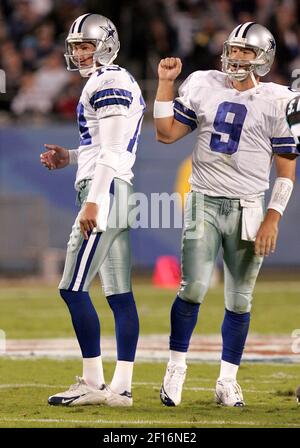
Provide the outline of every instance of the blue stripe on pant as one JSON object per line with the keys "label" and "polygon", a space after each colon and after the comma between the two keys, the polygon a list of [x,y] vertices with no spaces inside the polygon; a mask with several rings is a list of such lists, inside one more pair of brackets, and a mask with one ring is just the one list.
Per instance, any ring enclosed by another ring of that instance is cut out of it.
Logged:
{"label": "blue stripe on pant", "polygon": [[76,266],[75,264],[75,269],[72,280],[70,284],[68,289],[71,290],[72,290],[78,274],[79,268],[82,258],[84,252],[87,244],[88,240],[84,240],[81,247],[77,257]]}
{"label": "blue stripe on pant", "polygon": [[96,237],[89,255],[88,258],[82,279],[79,287],[79,291],[81,291],[83,289],[84,283],[86,279],[91,263],[97,247],[99,241],[101,236],[101,233],[97,233]]}
{"label": "blue stripe on pant", "polygon": [[[89,239],[83,241],[82,245],[78,254],[76,262],[75,269],[72,280],[69,286],[68,290],[82,291],[84,286],[85,281],[98,244],[101,237],[101,233],[94,234],[90,233],[89,235]],[[91,248],[89,243],[91,239],[94,239]],[[87,259],[84,265],[83,261],[83,256]],[[78,289],[76,284],[80,281],[80,283]],[[89,251],[89,254],[86,252]]]}

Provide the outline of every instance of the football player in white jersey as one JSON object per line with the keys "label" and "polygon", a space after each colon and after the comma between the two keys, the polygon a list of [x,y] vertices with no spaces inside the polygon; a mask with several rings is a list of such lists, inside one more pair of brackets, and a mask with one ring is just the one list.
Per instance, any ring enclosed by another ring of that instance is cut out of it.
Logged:
{"label": "football player in white jersey", "polygon": [[[216,385],[215,400],[226,406],[245,406],[241,389],[236,379],[249,327],[252,294],[263,259],[275,250],[279,223],[293,188],[297,149],[285,119],[285,105],[294,94],[287,87],[272,83],[262,83],[259,79],[269,72],[275,56],[275,40],[266,27],[250,22],[240,25],[233,30],[224,44],[222,59],[222,70],[196,71],[185,80],[179,90],[179,96],[174,100],[174,82],[181,71],[181,61],[177,58],[167,58],[160,61],[158,69],[159,82],[154,109],[154,115],[158,141],[170,144],[197,128],[197,141],[192,153],[192,173],[190,179],[191,190],[186,201],[182,246],[182,279],[180,288],[171,310],[170,356],[160,394],[162,402],[169,407],[179,405],[186,373],[186,356],[201,304],[208,289],[218,251],[222,246],[224,266],[224,278],[225,312],[222,328],[222,353],[220,373]],[[269,172],[274,159],[277,175],[270,202],[264,212],[264,193],[269,187]]]}
{"label": "football player in white jersey", "polygon": [[[125,69],[113,64],[120,46],[117,31],[113,23],[105,17],[97,14],[84,14],[73,22],[66,40],[66,62],[69,70],[79,70],[81,75],[88,78],[78,103],[77,112],[80,137],[80,146],[75,150],[68,150],[57,145],[45,145],[47,151],[41,155],[41,163],[49,169],[62,168],[73,162],[78,165],[75,186],[81,210],[76,219],[69,239],[63,276],[59,286],[60,294],[68,307],[83,359],[83,375],[66,391],[49,397],[48,404],[74,406],[92,404],[105,404],[109,406],[132,406],[131,387],[133,368],[139,330],[138,316],[131,286],[131,265],[129,241],[128,200],[132,190],[133,168],[145,105],[139,86],[131,75]],[[104,293],[114,314],[117,346],[117,363],[110,386],[105,385],[100,346],[100,325],[98,317],[89,295],[90,284],[97,274],[101,276]],[[111,209],[109,192],[113,197]]]}

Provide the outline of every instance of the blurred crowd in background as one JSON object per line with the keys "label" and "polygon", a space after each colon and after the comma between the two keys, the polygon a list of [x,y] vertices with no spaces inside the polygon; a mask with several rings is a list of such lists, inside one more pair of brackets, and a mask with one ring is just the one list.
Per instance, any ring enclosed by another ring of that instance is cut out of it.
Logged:
{"label": "blurred crowd in background", "polygon": [[195,70],[220,69],[220,58],[223,43],[231,30],[241,22],[254,21],[267,26],[274,35],[277,45],[277,58],[271,72],[264,80],[291,85],[291,71],[300,67],[300,0],[139,0],[0,0],[0,67],[6,73],[6,93],[0,93],[0,122],[36,122],[57,119],[61,121],[74,120],[76,106],[84,81],[77,72],[67,72],[63,56],[66,35],[73,20],[88,11],[105,15],[111,19],[118,28],[121,45],[121,49],[116,63],[127,68],[141,84],[145,98],[151,103],[155,93],[157,65],[161,58],[169,56],[181,57],[183,64],[182,79]]}

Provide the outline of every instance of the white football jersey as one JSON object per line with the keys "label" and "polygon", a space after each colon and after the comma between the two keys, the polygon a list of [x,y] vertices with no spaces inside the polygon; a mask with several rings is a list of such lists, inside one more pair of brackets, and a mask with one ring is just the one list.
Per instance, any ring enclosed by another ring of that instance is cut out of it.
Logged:
{"label": "white football jersey", "polygon": [[78,167],[75,184],[75,188],[82,179],[93,179],[98,154],[101,149],[101,136],[99,132],[99,121],[103,118],[114,116],[125,116],[127,120],[126,133],[124,140],[124,145],[115,176],[131,184],[133,176],[132,169],[135,161],[138,142],[144,113],[145,105],[140,89],[137,83],[127,70],[116,65],[102,67],[91,76],[83,89],[77,108],[77,117],[80,136],[80,145],[78,149]]}
{"label": "white football jersey", "polygon": [[227,75],[219,71],[212,70],[194,72],[186,79],[179,89],[179,97],[174,100],[174,118],[198,131],[196,144],[193,151],[192,162],[192,173],[190,179],[191,189],[212,196],[219,196],[243,198],[260,195],[269,188],[269,177],[273,154],[283,154],[298,153],[295,143],[285,117],[285,108],[288,101],[297,94],[287,87],[273,83],[260,83],[257,87],[241,92],[232,87]]}

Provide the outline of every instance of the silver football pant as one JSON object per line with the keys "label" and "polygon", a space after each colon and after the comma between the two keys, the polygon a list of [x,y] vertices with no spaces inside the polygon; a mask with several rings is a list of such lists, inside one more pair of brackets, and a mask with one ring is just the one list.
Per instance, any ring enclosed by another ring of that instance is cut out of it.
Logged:
{"label": "silver football pant", "polygon": [[[91,283],[95,276],[98,274],[102,282],[103,291],[106,297],[111,295],[124,293],[131,291],[131,255],[129,237],[129,232],[128,213],[129,209],[128,204],[129,197],[132,192],[132,186],[122,180],[115,178],[113,182],[114,196],[108,219],[107,231],[100,233],[92,233],[86,241],[80,232],[79,217],[79,213],[73,226],[67,246],[67,251],[65,265],[63,275],[58,289],[63,289],[75,291],[88,291]],[[78,193],[78,200],[82,208],[86,201],[90,185],[90,181],[83,181]]]}
{"label": "silver football pant", "polygon": [[209,287],[218,252],[221,247],[223,251],[224,275],[224,285],[225,307],[230,311],[237,313],[245,313],[250,311],[253,289],[264,257],[254,255],[254,242],[241,240],[242,209],[240,205],[239,199],[229,199],[221,197],[211,197],[198,192],[189,192],[185,208],[184,227],[182,241],[182,279],[178,295],[184,300],[194,303],[202,303]]}

